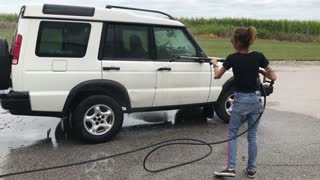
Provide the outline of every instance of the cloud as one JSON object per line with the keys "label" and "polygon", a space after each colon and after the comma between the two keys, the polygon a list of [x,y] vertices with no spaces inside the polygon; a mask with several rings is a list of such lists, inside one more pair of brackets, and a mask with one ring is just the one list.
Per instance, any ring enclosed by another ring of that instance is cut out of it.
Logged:
{"label": "cloud", "polygon": [[256,0],[203,0],[139,0],[84,0],[9,0],[0,0],[0,13],[18,12],[21,6],[26,3],[51,3],[60,4],[83,5],[99,7],[105,7],[106,3],[115,5],[136,7],[139,8],[143,8],[154,9],[164,11],[177,17],[242,17],[264,19],[311,19],[320,20],[320,15],[319,11],[320,7],[320,2],[317,0]]}

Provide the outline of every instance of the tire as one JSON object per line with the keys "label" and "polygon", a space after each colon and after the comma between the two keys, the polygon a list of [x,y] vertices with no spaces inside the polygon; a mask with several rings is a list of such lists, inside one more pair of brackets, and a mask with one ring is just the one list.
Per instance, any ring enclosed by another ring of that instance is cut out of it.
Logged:
{"label": "tire", "polygon": [[219,99],[215,107],[216,111],[216,113],[220,119],[226,123],[229,123],[231,114],[232,106],[233,108],[234,92],[234,88],[229,88],[227,91],[223,92],[222,96]]}
{"label": "tire", "polygon": [[57,126],[56,125],[55,134],[55,138],[57,142],[60,142],[65,139],[65,132],[62,127],[62,122],[59,122]]}
{"label": "tire", "polygon": [[9,89],[7,88],[11,87],[11,77],[10,79],[11,73],[11,62],[9,57],[8,44],[6,39],[4,38],[0,38],[0,90]]}
{"label": "tire", "polygon": [[123,122],[123,113],[122,108],[115,100],[110,97],[102,95],[94,95],[96,96],[91,96],[83,100],[74,110],[72,116],[72,121],[74,125],[73,134],[81,140],[85,141],[89,143],[100,143],[108,141],[116,135],[122,126]]}
{"label": "tire", "polygon": [[202,112],[203,110],[203,114],[204,118],[208,118],[213,119],[214,117],[214,111],[215,109],[214,104],[209,104],[205,106],[204,105]]}
{"label": "tire", "polygon": [[207,122],[207,118],[205,117],[204,116],[203,110],[201,106],[197,107],[191,107],[178,110],[176,114],[175,115],[175,119],[174,121],[176,125],[181,124],[194,124],[205,123]]}

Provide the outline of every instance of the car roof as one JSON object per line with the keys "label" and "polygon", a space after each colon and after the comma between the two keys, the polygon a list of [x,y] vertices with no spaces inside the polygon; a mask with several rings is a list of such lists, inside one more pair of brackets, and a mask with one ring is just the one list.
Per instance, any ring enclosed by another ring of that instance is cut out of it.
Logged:
{"label": "car roof", "polygon": [[175,26],[180,26],[185,27],[182,23],[176,20],[165,17],[158,17],[141,14],[133,13],[133,11],[113,8],[99,8],[79,6],[54,5],[42,4],[34,4],[32,5],[28,5],[24,6],[24,11],[22,17],[27,18],[60,19],[74,20],[85,21],[98,21],[125,22],[129,23],[150,24],[160,25]]}

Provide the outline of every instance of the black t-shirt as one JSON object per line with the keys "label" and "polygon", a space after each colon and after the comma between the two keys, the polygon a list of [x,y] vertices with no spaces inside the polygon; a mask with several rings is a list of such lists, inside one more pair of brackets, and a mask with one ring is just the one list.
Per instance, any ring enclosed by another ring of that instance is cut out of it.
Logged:
{"label": "black t-shirt", "polygon": [[223,67],[228,71],[231,67],[233,70],[233,72],[235,80],[235,90],[239,92],[249,93],[254,92],[259,89],[259,85],[257,82],[257,80],[259,72],[259,67],[264,68],[268,66],[269,62],[263,54],[255,51],[247,54],[242,54],[238,52],[230,55],[227,57],[223,64]]}

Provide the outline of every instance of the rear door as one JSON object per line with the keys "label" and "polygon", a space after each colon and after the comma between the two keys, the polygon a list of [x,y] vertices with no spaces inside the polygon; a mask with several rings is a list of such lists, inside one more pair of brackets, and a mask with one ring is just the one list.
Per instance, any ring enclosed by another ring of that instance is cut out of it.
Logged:
{"label": "rear door", "polygon": [[211,71],[209,63],[200,63],[193,60],[184,59],[182,58],[171,62],[169,61],[179,56],[196,57],[202,52],[195,46],[185,28],[167,27],[156,27],[153,29],[157,56],[156,64],[157,68],[157,76],[156,95],[154,103],[154,106],[165,106],[182,105],[202,103],[207,102],[209,94],[211,79]]}
{"label": "rear door", "polygon": [[156,67],[153,61],[151,38],[151,27],[146,25],[115,23],[107,23],[104,25],[99,58],[102,62],[103,75],[103,79],[112,80],[122,84],[127,89],[131,102],[132,108],[152,107],[155,95],[156,73]]}
{"label": "rear door", "polygon": [[89,22],[48,20],[28,19],[29,34],[25,35],[22,43],[24,48],[20,55],[22,59],[19,61],[24,65],[23,84],[23,89],[30,92],[32,110],[37,111],[50,111],[61,112],[67,97],[71,89],[82,82],[89,80],[102,78],[101,67],[101,63],[97,58],[98,51],[100,36],[102,27],[102,23]]}

